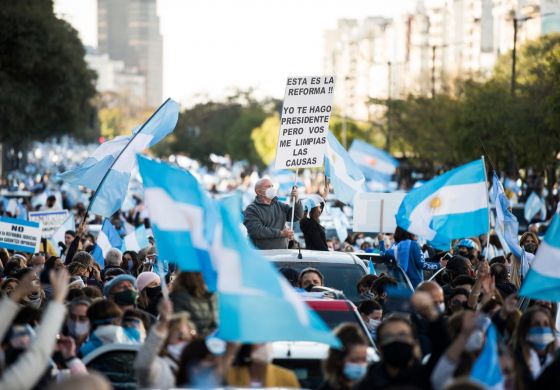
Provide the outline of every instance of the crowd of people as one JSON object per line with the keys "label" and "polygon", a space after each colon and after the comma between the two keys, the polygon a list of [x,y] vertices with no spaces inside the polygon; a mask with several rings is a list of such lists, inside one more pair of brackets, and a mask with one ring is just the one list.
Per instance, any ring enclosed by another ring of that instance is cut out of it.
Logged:
{"label": "crowd of people", "polygon": [[[45,195],[45,204],[19,203],[17,208],[0,201],[0,215],[17,217],[26,210],[70,209],[76,219],[76,229],[67,230],[63,241],[55,243],[43,239],[40,252],[30,254],[0,249],[1,280],[0,285],[0,389],[77,389],[210,387],[301,387],[295,372],[273,364],[271,344],[228,344],[213,337],[219,325],[218,295],[208,290],[201,273],[184,272],[158,258],[157,242],[149,236],[149,245],[138,251],[108,250],[102,267],[93,257],[97,237],[86,226],[102,222],[98,217],[87,218],[85,205],[62,190],[61,198]],[[387,305],[391,289],[398,282],[389,275],[366,275],[355,283],[361,301],[355,302],[362,324],[342,323],[333,330],[343,347],[330,349],[323,363],[323,389],[378,389],[387,388],[426,389],[481,389],[479,360],[494,331],[503,389],[560,388],[560,359],[556,303],[524,299],[516,295],[524,278],[524,262],[530,265],[541,242],[544,227],[531,226],[518,242],[507,242],[507,250],[495,233],[455,240],[447,251],[436,250],[403,229],[375,236],[355,232],[343,240],[328,236],[320,221],[327,202],[317,194],[299,200],[297,188],[292,190],[286,203],[279,200],[275,183],[265,177],[254,184],[255,198],[244,211],[244,222],[248,237],[258,249],[282,249],[300,246],[314,250],[376,253],[396,263],[408,277],[415,290],[402,314]],[[134,197],[132,206],[109,219],[121,237],[128,233],[127,226],[151,226],[140,197]],[[330,285],[318,268],[306,268],[298,273],[279,270],[298,291],[311,291],[314,287]],[[304,239],[299,242],[289,221],[298,222]],[[38,192],[49,190],[48,178],[39,182]],[[371,339],[379,359],[371,360]],[[117,350],[122,356],[108,356]],[[106,356],[96,363],[97,356]]]}

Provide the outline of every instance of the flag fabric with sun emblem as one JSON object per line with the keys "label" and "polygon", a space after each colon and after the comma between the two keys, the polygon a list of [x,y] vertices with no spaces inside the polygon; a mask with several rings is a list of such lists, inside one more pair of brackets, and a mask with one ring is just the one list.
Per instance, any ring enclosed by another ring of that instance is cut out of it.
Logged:
{"label": "flag fabric with sun emblem", "polygon": [[345,203],[352,204],[355,194],[364,190],[364,185],[365,179],[363,173],[336,138],[333,133],[329,131],[327,138],[328,146],[324,161],[325,167],[325,175],[330,179],[336,198]]}
{"label": "flag fabric with sun emblem", "polygon": [[390,182],[393,174],[395,174],[396,170],[400,163],[388,153],[364,142],[359,140],[354,140],[349,150],[350,157],[357,163],[368,181],[381,182]]}
{"label": "flag fabric with sun emblem", "polygon": [[483,160],[477,160],[449,171],[410,191],[403,200],[396,216],[398,226],[431,242],[433,246],[439,249],[449,249],[451,240],[459,238],[477,236],[488,231],[489,224],[488,217],[488,196],[484,164]]}

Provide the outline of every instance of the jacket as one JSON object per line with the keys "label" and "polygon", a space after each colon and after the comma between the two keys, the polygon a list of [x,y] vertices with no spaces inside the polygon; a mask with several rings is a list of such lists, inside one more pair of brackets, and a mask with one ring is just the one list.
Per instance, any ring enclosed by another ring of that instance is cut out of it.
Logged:
{"label": "jacket", "polygon": [[[52,301],[48,305],[41,322],[38,328],[36,337],[27,350],[21,355],[17,361],[6,369],[0,379],[0,389],[29,389],[34,387],[43,375],[48,366],[56,341],[56,337],[62,326],[66,313],[66,309],[65,305],[58,302]],[[11,321],[4,321],[17,313],[18,308],[16,304],[4,298],[0,304],[0,308],[3,309],[0,324],[0,336],[4,336],[1,331],[5,332],[9,329],[5,327],[5,322],[9,325]]]}
{"label": "jacket", "polygon": [[216,295],[208,292],[207,295],[201,298],[194,297],[184,290],[172,292],[169,296],[173,304],[174,310],[176,312],[187,311],[190,315],[190,319],[196,327],[198,335],[205,336],[209,334],[216,329],[218,324],[217,301]]}
{"label": "jacket", "polygon": [[84,357],[96,349],[106,344],[140,344],[140,340],[136,339],[135,335],[129,331],[129,329],[116,325],[104,325],[98,327],[89,337],[85,343],[81,347],[79,351],[82,356]]}
{"label": "jacket", "polygon": [[167,337],[167,332],[161,333],[154,327],[150,331],[143,345],[137,355],[134,365],[137,381],[139,388],[160,389],[167,389],[176,387],[175,380],[175,374],[177,370],[177,365],[172,359],[159,356],[158,355]]}
{"label": "jacket", "polygon": [[303,233],[305,241],[306,249],[324,251],[328,251],[328,247],[326,241],[325,228],[322,226],[315,220],[311,218],[305,218],[300,220],[300,228]]}
{"label": "jacket", "polygon": [[[244,224],[251,240],[258,249],[288,249],[288,239],[280,236],[281,232],[285,227],[286,222],[291,220],[292,207],[279,201],[276,196],[269,205],[261,202],[258,197],[244,210]],[[303,210],[300,200],[295,204],[294,217],[294,221],[298,221],[303,215]]]}
{"label": "jacket", "polygon": [[383,361],[375,363],[369,368],[365,377],[354,388],[354,390],[384,389],[389,388],[396,389],[402,387],[408,387],[422,389],[431,389],[431,374],[437,362],[448,346],[450,342],[445,319],[441,316],[433,322],[429,322],[429,336],[433,341],[431,354],[427,364],[417,363],[410,367],[402,371],[395,377],[391,377],[387,371]]}
{"label": "jacket", "polygon": [[[289,370],[269,363],[266,368],[265,378],[262,387],[293,388],[300,388],[300,385],[294,373]],[[236,387],[251,387],[251,381],[248,366],[233,366],[228,370],[227,377],[227,382],[229,386]]]}

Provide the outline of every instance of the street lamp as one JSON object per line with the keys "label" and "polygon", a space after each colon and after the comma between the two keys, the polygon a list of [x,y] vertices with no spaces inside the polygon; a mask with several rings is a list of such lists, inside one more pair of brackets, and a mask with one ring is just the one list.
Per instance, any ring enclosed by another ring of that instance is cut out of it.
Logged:
{"label": "street lamp", "polygon": [[547,16],[553,15],[556,13],[535,14],[527,16],[521,17],[515,17],[515,12],[511,11],[513,26],[513,39],[512,60],[511,83],[510,92],[512,97],[515,95],[516,81],[516,54],[517,36],[519,24],[526,21],[534,18],[540,16],[541,18]]}

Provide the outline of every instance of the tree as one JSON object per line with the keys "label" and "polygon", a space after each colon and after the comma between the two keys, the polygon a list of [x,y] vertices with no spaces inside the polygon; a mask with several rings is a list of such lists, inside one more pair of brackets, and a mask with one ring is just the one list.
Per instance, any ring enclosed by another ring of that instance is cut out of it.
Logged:
{"label": "tree", "polygon": [[2,110],[0,117],[0,141],[12,143],[18,150],[26,140],[42,140],[52,136],[59,136],[65,134],[80,135],[81,131],[93,122],[91,100],[95,94],[95,73],[88,69],[84,59],[85,51],[76,31],[68,23],[55,17],[52,1],[42,0],[20,0],[4,2],[0,8],[0,99]]}
{"label": "tree", "polygon": [[276,113],[266,118],[260,126],[253,129],[251,133],[251,139],[260,159],[261,164],[267,166],[272,163],[275,157],[278,140],[280,124],[280,118],[278,113]]}

